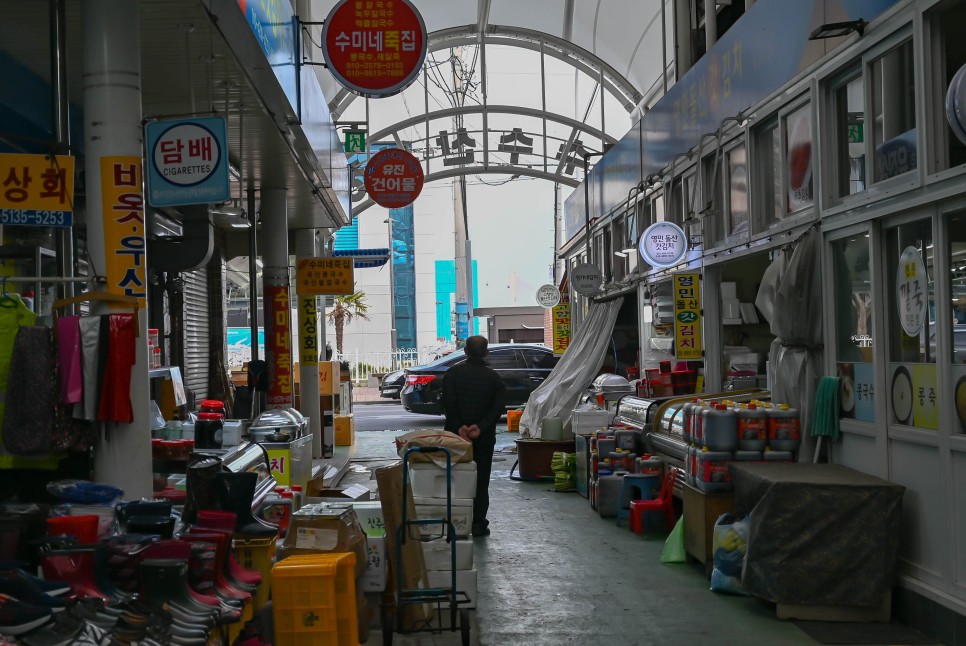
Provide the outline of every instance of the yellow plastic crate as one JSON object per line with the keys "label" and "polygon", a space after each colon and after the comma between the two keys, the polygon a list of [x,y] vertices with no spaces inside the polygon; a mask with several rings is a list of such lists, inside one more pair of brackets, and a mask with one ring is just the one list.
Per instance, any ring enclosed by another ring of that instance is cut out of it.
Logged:
{"label": "yellow plastic crate", "polygon": [[243,568],[259,572],[262,576],[262,580],[253,596],[253,609],[256,613],[263,608],[270,598],[271,592],[272,568],[276,550],[276,538],[264,539],[254,539],[246,540],[236,536],[233,545],[233,551],[236,559]]}
{"label": "yellow plastic crate", "polygon": [[275,564],[272,570],[272,588],[275,646],[356,646],[359,642],[355,579],[355,553],[348,552],[291,556]]}

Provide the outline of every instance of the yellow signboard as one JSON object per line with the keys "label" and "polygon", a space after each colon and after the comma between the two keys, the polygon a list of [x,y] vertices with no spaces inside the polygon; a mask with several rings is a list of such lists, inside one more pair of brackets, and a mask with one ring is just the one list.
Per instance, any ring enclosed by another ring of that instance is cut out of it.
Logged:
{"label": "yellow signboard", "polygon": [[0,154],[0,224],[27,226],[71,227],[74,195],[74,157],[57,155],[29,154],[5,154]]}
{"label": "yellow signboard", "polygon": [[570,331],[571,323],[569,302],[561,302],[552,308],[553,344],[553,350],[555,355],[562,355],[566,350],[570,341]]}
{"label": "yellow signboard", "polygon": [[703,358],[701,335],[701,310],[700,273],[678,273],[673,276],[675,347],[675,355],[678,360],[699,360]]}
{"label": "yellow signboard", "polygon": [[143,307],[146,293],[144,203],[142,188],[142,159],[137,156],[116,156],[100,158],[102,202],[102,214],[105,246],[107,290],[113,293],[136,297]]}
{"label": "yellow signboard", "polygon": [[300,296],[299,302],[298,319],[300,346],[299,363],[304,366],[317,366],[319,358],[318,320],[316,304],[316,296]]}
{"label": "yellow signboard", "polygon": [[297,279],[299,295],[348,295],[354,292],[353,259],[348,257],[328,257],[326,258],[304,258],[298,260],[297,269]]}

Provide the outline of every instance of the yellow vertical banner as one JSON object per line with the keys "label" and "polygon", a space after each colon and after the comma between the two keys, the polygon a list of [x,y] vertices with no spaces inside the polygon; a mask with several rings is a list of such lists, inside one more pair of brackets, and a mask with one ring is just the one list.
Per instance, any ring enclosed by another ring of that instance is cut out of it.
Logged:
{"label": "yellow vertical banner", "polygon": [[106,289],[112,293],[136,297],[143,308],[146,292],[144,202],[142,184],[142,159],[137,156],[109,156],[100,159],[103,225],[104,229]]}
{"label": "yellow vertical banner", "polygon": [[306,296],[302,295],[299,300],[298,319],[300,346],[299,363],[303,366],[317,366],[319,358],[319,346],[316,301],[315,295]]}
{"label": "yellow vertical banner", "polygon": [[553,344],[553,351],[555,355],[562,355],[566,350],[570,341],[571,317],[569,302],[560,302],[552,308]]}
{"label": "yellow vertical banner", "polygon": [[699,360],[703,359],[701,335],[701,310],[700,273],[678,273],[673,275],[674,303],[675,355],[678,360]]}
{"label": "yellow vertical banner", "polygon": [[911,364],[913,391],[913,424],[917,427],[938,430],[939,426],[939,416],[937,370],[936,364]]}

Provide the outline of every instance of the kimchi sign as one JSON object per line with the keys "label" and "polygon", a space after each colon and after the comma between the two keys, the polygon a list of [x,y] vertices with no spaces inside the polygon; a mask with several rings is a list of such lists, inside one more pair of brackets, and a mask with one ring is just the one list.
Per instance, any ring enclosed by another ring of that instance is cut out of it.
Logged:
{"label": "kimchi sign", "polygon": [[380,151],[371,157],[365,168],[364,175],[365,188],[371,199],[384,208],[401,208],[413,203],[420,193],[424,182],[424,175],[420,161],[408,151],[396,148],[388,148]]}
{"label": "kimchi sign", "polygon": [[340,0],[327,15],[322,32],[323,55],[329,70],[343,86],[363,96],[376,98],[390,96],[402,91],[418,77],[427,53],[427,36],[425,24],[418,10],[407,0]]}

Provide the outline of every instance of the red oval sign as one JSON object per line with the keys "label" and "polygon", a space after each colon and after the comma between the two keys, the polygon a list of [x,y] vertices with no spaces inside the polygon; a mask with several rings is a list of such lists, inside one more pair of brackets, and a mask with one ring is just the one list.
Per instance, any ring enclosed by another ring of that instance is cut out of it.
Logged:
{"label": "red oval sign", "polygon": [[424,181],[424,175],[420,161],[408,151],[396,148],[389,148],[380,151],[371,157],[365,168],[364,175],[365,188],[371,199],[384,208],[402,208],[412,203],[420,194]]}
{"label": "red oval sign", "polygon": [[418,77],[427,52],[427,37],[425,25],[419,11],[407,0],[385,0],[377,1],[340,0],[327,15],[322,32],[324,58],[330,71],[343,86],[365,97],[387,97],[402,91]]}

